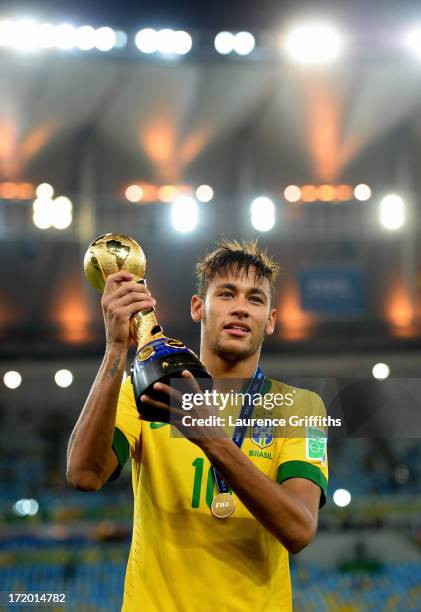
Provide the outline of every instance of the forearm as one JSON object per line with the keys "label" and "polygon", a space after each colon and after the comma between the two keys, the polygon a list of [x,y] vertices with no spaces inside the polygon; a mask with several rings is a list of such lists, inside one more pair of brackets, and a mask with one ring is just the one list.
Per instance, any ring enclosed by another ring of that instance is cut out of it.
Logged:
{"label": "forearm", "polygon": [[127,356],[127,350],[116,348],[107,348],[103,361],[78,420],[69,439],[67,454],[67,480],[74,486],[89,480],[92,475],[96,476],[100,481],[104,473],[112,443],[116,417],[117,403]]}
{"label": "forearm", "polygon": [[212,464],[257,520],[269,531],[291,552],[297,552],[306,545],[314,533],[316,527],[315,520],[310,512],[300,500],[285,488],[269,478],[253,465],[232,440],[215,438],[200,445]]}

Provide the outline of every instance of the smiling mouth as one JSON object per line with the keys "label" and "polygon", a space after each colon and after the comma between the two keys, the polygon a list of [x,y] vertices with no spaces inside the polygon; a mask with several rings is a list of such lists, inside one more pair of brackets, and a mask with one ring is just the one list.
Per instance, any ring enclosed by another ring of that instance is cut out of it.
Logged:
{"label": "smiling mouth", "polygon": [[250,331],[249,327],[245,325],[239,324],[229,324],[224,327],[224,331],[225,331],[232,336],[238,337],[242,337],[248,334]]}

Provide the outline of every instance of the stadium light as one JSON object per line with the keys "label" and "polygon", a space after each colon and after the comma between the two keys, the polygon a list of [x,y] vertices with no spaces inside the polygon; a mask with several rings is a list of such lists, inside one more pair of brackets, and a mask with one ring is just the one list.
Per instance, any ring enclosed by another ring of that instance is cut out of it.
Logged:
{"label": "stadium light", "polygon": [[116,42],[116,35],[113,29],[109,27],[105,26],[99,28],[95,30],[94,41],[94,45],[97,50],[105,52],[111,50],[114,46]]}
{"label": "stadium light", "polygon": [[389,365],[385,363],[379,362],[374,365],[372,369],[372,373],[373,377],[379,380],[383,380],[389,377],[390,373],[390,369]]}
{"label": "stadium light", "polygon": [[173,42],[174,47],[173,48],[175,54],[181,55],[185,55],[191,50],[193,42],[192,43],[192,38],[189,33],[180,30],[174,33]]}
{"label": "stadium light", "polygon": [[156,52],[158,48],[158,39],[157,32],[153,29],[148,28],[140,30],[136,35],[135,38],[135,43],[137,47],[141,52],[149,54]]}
{"label": "stadium light", "polygon": [[301,196],[301,190],[298,186],[294,185],[290,185],[285,188],[284,193],[284,197],[287,201],[292,203],[297,202],[300,200]]}
{"label": "stadium light", "polygon": [[175,32],[170,29],[166,28],[158,31],[157,36],[158,42],[157,46],[157,50],[161,53],[165,55],[169,55],[174,53],[175,41],[175,35],[174,37]]}
{"label": "stadium light", "polygon": [[85,51],[93,49],[95,45],[95,29],[88,25],[79,27],[76,31],[76,35],[75,39],[76,45],[79,49]]}
{"label": "stadium light", "polygon": [[52,227],[59,230],[65,229],[71,225],[72,221],[72,203],[69,198],[62,196],[52,199],[51,194],[52,187],[47,184],[42,184],[37,189],[37,194],[41,192],[41,197],[36,198],[33,203],[33,221],[36,227],[43,230]]}
{"label": "stadium light", "polygon": [[212,188],[208,185],[200,185],[196,190],[195,194],[198,200],[201,202],[205,203],[211,201],[213,197],[214,193]]}
{"label": "stadium light", "polygon": [[52,224],[52,216],[53,200],[49,198],[36,198],[33,203],[33,221],[35,226],[39,229],[48,229]]}
{"label": "stadium light", "polygon": [[275,207],[272,201],[268,197],[261,196],[254,199],[251,205],[251,222],[254,228],[262,232],[268,231],[273,228],[275,221]]}
{"label": "stadium light", "polygon": [[172,223],[175,230],[179,232],[186,233],[194,230],[198,222],[198,214],[197,203],[194,198],[187,196],[180,196],[173,202],[171,212]]}
{"label": "stadium light", "polygon": [[232,33],[227,31],[224,31],[217,34],[214,41],[214,45],[216,50],[219,54],[226,55],[230,53],[234,50],[235,41],[235,37]]}
{"label": "stadium light", "polygon": [[255,38],[251,33],[244,31],[235,34],[233,43],[235,52],[240,55],[246,55],[250,54],[253,50],[255,46]]}
{"label": "stadium light", "polygon": [[61,230],[68,228],[72,222],[72,203],[70,199],[64,196],[58,196],[53,202],[51,223],[54,228]]}
{"label": "stadium light", "polygon": [[187,32],[180,30],[176,31],[166,28],[159,31],[149,28],[139,30],[135,37],[135,43],[137,47],[141,52],[149,54],[159,52],[164,55],[183,55],[189,52],[192,46],[192,38]]}
{"label": "stadium light", "polygon": [[13,512],[18,516],[33,516],[38,513],[39,508],[39,504],[36,500],[31,498],[27,499],[24,498],[17,501],[12,507]]}
{"label": "stadium light", "polygon": [[421,59],[421,28],[417,27],[409,31],[409,32],[406,38],[406,43],[407,45],[418,59]]}
{"label": "stadium light", "polygon": [[43,184],[38,185],[36,189],[36,194],[37,198],[41,198],[50,199],[52,198],[54,193],[54,189],[50,184],[46,183],[41,183]]}
{"label": "stadium light", "polygon": [[178,190],[176,186],[172,185],[162,185],[158,190],[158,199],[162,202],[169,203],[173,202],[176,198],[178,194]]}
{"label": "stadium light", "polygon": [[345,507],[349,505],[351,501],[351,495],[349,491],[345,489],[337,489],[333,494],[333,500],[335,504],[339,507]]}
{"label": "stadium light", "polygon": [[118,48],[122,48],[126,46],[128,38],[126,33],[124,31],[118,30],[114,32],[116,37],[115,43],[115,47]]}
{"label": "stadium light", "polygon": [[342,48],[341,38],[338,32],[329,25],[320,23],[304,24],[293,29],[288,33],[284,39],[283,44],[284,48],[291,58],[299,62],[309,64],[314,64],[325,63],[334,60],[339,54]]}
{"label": "stadium light", "polygon": [[127,189],[126,188],[125,193],[126,198],[128,201],[133,203],[138,202],[142,199],[143,195],[143,190],[141,186],[135,184],[128,186]]}
{"label": "stadium light", "polygon": [[76,29],[72,25],[64,23],[56,27],[56,47],[62,50],[70,50],[76,46]]}
{"label": "stadium light", "polygon": [[71,371],[66,369],[61,369],[56,372],[54,378],[55,382],[59,387],[66,388],[72,384],[73,380],[73,375]]}
{"label": "stadium light", "polygon": [[9,371],[4,374],[3,379],[4,384],[7,388],[11,389],[15,389],[19,387],[21,383],[22,379],[22,377],[20,373],[16,371]]}
{"label": "stadium light", "polygon": [[39,25],[38,30],[38,44],[40,48],[49,49],[55,47],[57,39],[57,29],[53,24],[49,23],[44,23]]}
{"label": "stadium light", "polygon": [[365,184],[360,184],[355,187],[354,192],[354,196],[357,200],[362,201],[366,201],[370,199],[371,195],[371,190],[369,186]]}
{"label": "stadium light", "polygon": [[404,203],[401,197],[395,194],[389,194],[382,199],[380,203],[380,221],[383,226],[384,227],[389,230],[395,230],[401,228],[404,222]]}

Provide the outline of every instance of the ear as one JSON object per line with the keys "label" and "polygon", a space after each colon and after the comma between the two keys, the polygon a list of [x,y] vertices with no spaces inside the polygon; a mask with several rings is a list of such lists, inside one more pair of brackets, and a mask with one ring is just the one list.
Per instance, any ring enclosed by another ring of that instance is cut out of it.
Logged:
{"label": "ear", "polygon": [[275,327],[276,319],[276,312],[277,312],[275,308],[274,308],[272,309],[271,309],[265,329],[265,335],[272,335],[274,331]]}
{"label": "ear", "polygon": [[194,322],[199,322],[202,320],[203,310],[203,299],[197,295],[193,295],[191,299],[191,316]]}

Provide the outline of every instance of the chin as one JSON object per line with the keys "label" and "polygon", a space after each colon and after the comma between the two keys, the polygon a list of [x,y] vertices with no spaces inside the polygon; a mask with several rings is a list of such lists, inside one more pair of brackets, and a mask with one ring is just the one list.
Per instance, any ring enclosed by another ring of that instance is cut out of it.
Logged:
{"label": "chin", "polygon": [[222,343],[217,345],[215,350],[216,354],[222,358],[228,361],[238,361],[243,360],[251,356],[255,351],[255,350],[242,346],[235,346],[231,343]]}

